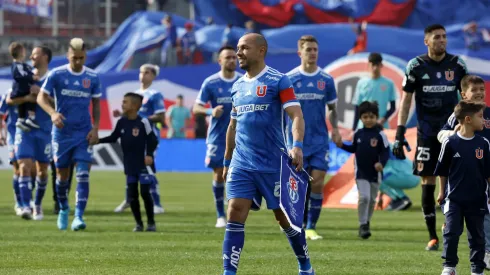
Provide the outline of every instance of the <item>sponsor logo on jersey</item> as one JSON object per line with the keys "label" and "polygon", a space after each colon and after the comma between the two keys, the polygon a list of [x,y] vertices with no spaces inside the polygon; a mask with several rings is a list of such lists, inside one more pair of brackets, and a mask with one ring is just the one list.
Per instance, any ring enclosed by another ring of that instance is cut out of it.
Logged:
{"label": "sponsor logo on jersey", "polygon": [[423,86],[423,92],[435,93],[446,92],[450,92],[455,91],[456,87],[454,86],[438,85],[435,85],[431,86]]}
{"label": "sponsor logo on jersey", "polygon": [[76,90],[64,89],[61,92],[61,94],[65,96],[78,97],[82,97],[86,98],[90,97],[90,93],[88,92],[80,91]]}
{"label": "sponsor logo on jersey", "polygon": [[232,103],[232,98],[230,97],[218,97],[217,100],[217,104],[221,104]]}
{"label": "sponsor logo on jersey", "polygon": [[[352,103],[358,82],[363,77],[369,77],[369,73],[367,69],[368,65],[368,53],[360,53],[343,57],[333,62],[322,70],[332,76],[334,80],[338,98],[337,105],[337,109],[339,121],[339,128],[348,131],[352,129],[355,107]],[[383,53],[383,67],[381,71],[382,76],[392,81],[394,84],[395,91],[398,95],[398,99],[402,97],[403,91],[402,86],[405,76],[405,69],[407,61]],[[389,120],[389,128],[394,129],[397,127],[397,122],[398,110],[396,110]],[[408,127],[412,127],[416,125],[414,113],[415,109],[415,104],[413,104],[409,116]],[[416,80],[412,75],[408,75],[406,81],[412,82]],[[411,66],[414,67],[419,63],[412,63]],[[330,123],[327,118],[327,124],[331,127]]]}
{"label": "sponsor logo on jersey", "polygon": [[308,93],[297,93],[296,96],[297,99],[300,100],[322,100],[325,96],[324,94]]}
{"label": "sponsor logo on jersey", "polygon": [[258,111],[265,111],[268,109],[269,105],[270,104],[247,104],[245,105],[241,105],[236,107],[237,112],[238,116],[240,114]]}
{"label": "sponsor logo on jersey", "polygon": [[277,77],[272,76],[270,75],[266,75],[266,78],[269,79],[276,81],[277,81],[281,80]]}

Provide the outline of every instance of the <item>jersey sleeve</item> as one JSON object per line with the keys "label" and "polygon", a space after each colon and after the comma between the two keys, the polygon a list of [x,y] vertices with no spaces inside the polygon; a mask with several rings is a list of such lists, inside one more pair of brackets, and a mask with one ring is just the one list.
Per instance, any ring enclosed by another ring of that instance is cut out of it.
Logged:
{"label": "jersey sleeve", "polygon": [[350,153],[355,153],[357,149],[357,144],[358,132],[356,132],[353,137],[352,145],[351,143],[350,145],[343,142],[343,143],[341,148],[346,151]]}
{"label": "jersey sleeve", "polygon": [[53,97],[56,87],[56,82],[57,74],[54,72],[50,72],[46,78],[41,89],[42,92],[47,94]]}
{"label": "jersey sleeve", "polygon": [[6,101],[8,94],[9,93],[2,95],[0,101],[0,115],[3,115],[7,113],[8,106],[6,102]]}
{"label": "jersey sleeve", "polygon": [[483,138],[485,141],[485,147],[484,154],[485,164],[484,164],[486,169],[484,169],[485,171],[485,179],[486,179],[490,178],[490,144],[489,140],[483,137]]}
{"label": "jersey sleeve", "polygon": [[337,94],[334,81],[332,80],[334,79],[329,79],[331,80],[326,83],[326,98],[327,104],[332,104],[336,102],[337,102]]}
{"label": "jersey sleeve", "polygon": [[415,57],[414,59],[410,60],[406,67],[406,69],[404,79],[402,84],[403,88],[404,91],[410,93],[414,93],[418,83],[417,82],[416,74],[415,73],[415,68],[420,65],[418,61]]}
{"label": "jersey sleeve", "polygon": [[204,81],[202,85],[198,95],[196,99],[196,103],[203,105],[205,105],[209,100],[210,102],[211,98],[210,90],[208,87],[208,82],[206,81]]}
{"label": "jersey sleeve", "polygon": [[15,68],[13,72],[13,78],[18,82],[24,81],[29,82],[33,82],[33,73],[29,66],[26,64],[22,64],[18,63],[15,67]]}
{"label": "jersey sleeve", "polygon": [[164,104],[164,98],[162,94],[160,93],[155,93],[152,97],[152,106],[154,111],[153,115],[159,114],[165,112],[166,110]]}
{"label": "jersey sleeve", "polygon": [[454,113],[452,113],[450,117],[448,119],[446,123],[441,130],[454,130],[458,122],[456,118]]}
{"label": "jersey sleeve", "polygon": [[434,172],[434,175],[446,177],[449,175],[449,170],[451,162],[451,157],[452,155],[450,151],[451,151],[449,144],[449,140],[447,137],[443,142],[442,144],[440,153],[438,158],[438,162],[436,166],[436,168]]}
{"label": "jersey sleeve", "polygon": [[99,77],[97,76],[95,77],[94,78],[94,82],[91,93],[92,94],[92,98],[100,98],[102,95],[101,87],[101,83]]}
{"label": "jersey sleeve", "polygon": [[390,103],[392,101],[396,101],[397,99],[397,97],[395,87],[393,82],[391,80],[388,85],[388,94]]}
{"label": "jersey sleeve", "polygon": [[99,139],[99,143],[113,143],[117,141],[120,137],[121,131],[121,121],[123,120],[119,119],[114,130],[113,131],[109,136]]}
{"label": "jersey sleeve", "polygon": [[382,142],[378,142],[379,150],[379,154],[380,161],[383,167],[385,167],[387,162],[389,159],[389,152],[390,148],[388,139],[385,133],[381,131],[379,134]]}
{"label": "jersey sleeve", "polygon": [[361,95],[361,86],[363,85],[359,85],[363,82],[359,81],[357,83],[353,99],[352,100],[352,104],[358,106],[362,102]]}
{"label": "jersey sleeve", "polygon": [[278,86],[279,96],[284,109],[291,106],[300,106],[300,104],[295,95],[294,90],[294,89],[290,80],[286,75],[283,75],[280,80]]}

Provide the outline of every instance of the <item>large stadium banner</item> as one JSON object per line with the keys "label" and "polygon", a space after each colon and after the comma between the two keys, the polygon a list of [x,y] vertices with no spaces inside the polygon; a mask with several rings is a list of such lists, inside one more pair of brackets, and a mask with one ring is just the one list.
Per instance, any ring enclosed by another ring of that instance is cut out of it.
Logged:
{"label": "large stadium banner", "polygon": [[0,0],[0,9],[18,13],[27,14],[35,16],[46,17],[51,17],[52,13],[52,0]]}

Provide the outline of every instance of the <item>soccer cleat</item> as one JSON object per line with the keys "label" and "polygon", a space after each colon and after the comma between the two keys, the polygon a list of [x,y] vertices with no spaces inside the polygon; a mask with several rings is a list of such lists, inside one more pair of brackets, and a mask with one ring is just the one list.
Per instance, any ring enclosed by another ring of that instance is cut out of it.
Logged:
{"label": "soccer cleat", "polygon": [[44,216],[43,215],[43,211],[41,206],[39,205],[37,206],[35,206],[34,209],[33,219],[38,221],[42,220]]}
{"label": "soccer cleat", "polygon": [[433,239],[429,241],[426,248],[427,251],[437,251],[439,247],[439,243],[437,239]]}
{"label": "soccer cleat", "polygon": [[16,125],[16,127],[21,129],[21,130],[25,132],[28,132],[32,129],[25,123],[26,122],[22,120],[18,120],[15,125]]}
{"label": "soccer cleat", "polygon": [[163,207],[161,206],[154,205],[154,214],[163,214],[165,212]]}
{"label": "soccer cleat", "polygon": [[485,268],[488,270],[490,270],[490,252],[485,252],[484,262],[486,266]]}
{"label": "soccer cleat", "polygon": [[68,226],[68,215],[69,217],[70,209],[68,208],[66,209],[61,209],[58,214],[57,225],[59,230],[66,230]]}
{"label": "soccer cleat", "polygon": [[115,214],[116,213],[120,213],[124,211],[126,209],[130,207],[130,204],[127,203],[125,199],[121,204],[114,209]]}
{"label": "soccer cleat", "polygon": [[305,231],[306,239],[312,240],[316,240],[323,239],[323,237],[319,235],[318,234],[315,229],[306,229]]}
{"label": "soccer cleat", "polygon": [[32,219],[32,215],[31,210],[29,207],[23,207],[21,213],[21,217],[26,220],[30,220]]}
{"label": "soccer cleat", "polygon": [[137,224],[133,230],[133,232],[143,232],[144,228],[143,225]]}
{"label": "soccer cleat", "polygon": [[82,217],[80,216],[75,216],[75,217],[72,223],[71,228],[74,231],[84,230],[86,227],[86,225]]}
{"label": "soccer cleat", "polygon": [[443,271],[442,271],[441,275],[457,275],[456,268],[454,267],[444,267]]}
{"label": "soccer cleat", "polygon": [[363,239],[368,239],[371,235],[370,229],[369,227],[369,223],[368,223],[360,226],[359,231],[359,237],[361,237]]}
{"label": "soccer cleat", "polygon": [[146,232],[156,232],[156,225],[154,224],[148,224],[146,230]]}
{"label": "soccer cleat", "polygon": [[40,127],[36,122],[35,120],[28,118],[27,120],[26,118],[25,124],[32,128],[39,129]]}
{"label": "soccer cleat", "polygon": [[315,275],[315,272],[313,268],[311,268],[307,271],[305,271],[299,270],[299,275]]}
{"label": "soccer cleat", "polygon": [[227,221],[225,217],[219,217],[217,220],[215,227],[218,228],[222,228],[226,227]]}
{"label": "soccer cleat", "polygon": [[16,204],[14,208],[15,212],[17,216],[21,216],[22,214],[22,207],[21,209],[20,205]]}

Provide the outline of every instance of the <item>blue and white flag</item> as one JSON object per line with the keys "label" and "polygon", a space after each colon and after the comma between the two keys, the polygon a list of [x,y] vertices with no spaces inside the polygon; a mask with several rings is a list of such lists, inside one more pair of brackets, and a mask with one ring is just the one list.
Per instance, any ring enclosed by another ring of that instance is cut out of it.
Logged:
{"label": "blue and white flag", "polygon": [[301,233],[304,216],[304,211],[309,175],[303,170],[298,172],[296,171],[291,158],[285,154],[281,154],[280,200],[280,206],[283,212],[286,216],[292,228]]}

